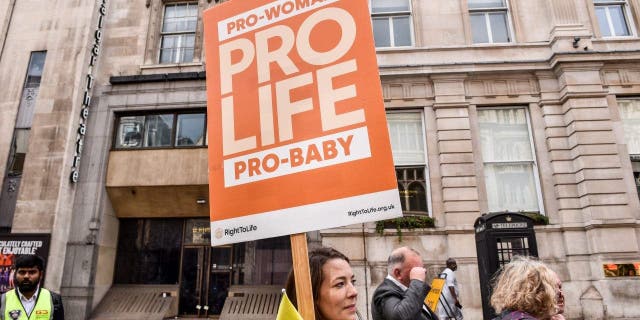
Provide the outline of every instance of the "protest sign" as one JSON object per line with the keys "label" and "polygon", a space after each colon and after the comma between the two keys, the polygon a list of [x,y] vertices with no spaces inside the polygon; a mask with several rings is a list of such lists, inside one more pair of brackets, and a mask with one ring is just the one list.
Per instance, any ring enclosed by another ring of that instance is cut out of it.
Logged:
{"label": "protest sign", "polygon": [[424,302],[429,308],[431,310],[435,311],[437,307],[441,294],[445,284],[445,279],[439,278],[434,278],[431,284],[431,289],[428,293],[426,298]]}
{"label": "protest sign", "polygon": [[364,0],[276,0],[240,1],[234,0],[217,5],[204,13],[207,82],[210,192],[212,245],[221,245],[398,217],[401,211],[375,54],[368,3]]}

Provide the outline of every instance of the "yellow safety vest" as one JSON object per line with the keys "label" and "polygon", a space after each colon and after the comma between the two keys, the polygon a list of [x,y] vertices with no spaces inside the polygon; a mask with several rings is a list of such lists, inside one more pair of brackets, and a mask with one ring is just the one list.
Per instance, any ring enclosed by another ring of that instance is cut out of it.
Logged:
{"label": "yellow safety vest", "polygon": [[53,317],[53,305],[51,293],[46,289],[40,288],[36,303],[30,315],[28,316],[15,289],[9,291],[2,295],[1,315],[3,320],[51,320]]}

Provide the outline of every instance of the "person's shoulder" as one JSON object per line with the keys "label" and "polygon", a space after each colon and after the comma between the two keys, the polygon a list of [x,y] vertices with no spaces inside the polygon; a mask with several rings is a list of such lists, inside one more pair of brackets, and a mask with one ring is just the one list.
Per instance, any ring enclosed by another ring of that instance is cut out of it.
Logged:
{"label": "person's shoulder", "polygon": [[375,291],[375,292],[387,290],[394,284],[386,278],[378,285],[378,286]]}
{"label": "person's shoulder", "polygon": [[61,294],[58,293],[46,288],[43,288],[48,291],[51,296],[51,297],[54,302],[55,303],[60,302],[62,301],[62,297]]}
{"label": "person's shoulder", "polygon": [[387,296],[391,294],[393,295],[393,294],[397,295],[399,292],[401,296],[402,289],[398,287],[398,286],[388,279],[385,278],[382,283],[378,286],[374,292],[374,296]]}
{"label": "person's shoulder", "polygon": [[60,296],[60,294],[52,290],[47,288],[42,288],[45,289],[47,291],[53,296],[55,295]]}

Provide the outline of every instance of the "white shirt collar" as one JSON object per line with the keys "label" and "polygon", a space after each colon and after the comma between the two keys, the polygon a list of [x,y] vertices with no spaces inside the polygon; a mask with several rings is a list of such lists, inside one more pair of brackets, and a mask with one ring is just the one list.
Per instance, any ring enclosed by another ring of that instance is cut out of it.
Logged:
{"label": "white shirt collar", "polygon": [[38,285],[34,293],[30,299],[28,299],[20,292],[19,288],[16,287],[16,290],[18,294],[21,301],[25,302],[36,301],[34,300],[38,297],[39,291],[39,285]]}
{"label": "white shirt collar", "polygon": [[388,274],[386,278],[393,282],[395,284],[399,287],[404,291],[405,291],[409,288],[407,287],[401,283],[396,279],[390,275]]}

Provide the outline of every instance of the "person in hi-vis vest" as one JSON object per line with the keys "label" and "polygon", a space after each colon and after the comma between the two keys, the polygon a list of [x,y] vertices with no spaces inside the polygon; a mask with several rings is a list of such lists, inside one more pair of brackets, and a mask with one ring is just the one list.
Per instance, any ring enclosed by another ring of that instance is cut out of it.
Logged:
{"label": "person in hi-vis vest", "polygon": [[64,320],[64,311],[60,295],[41,287],[41,282],[44,272],[44,260],[40,257],[36,255],[21,255],[16,258],[14,262],[14,284],[16,288],[8,291],[1,296],[0,315],[0,320]]}

